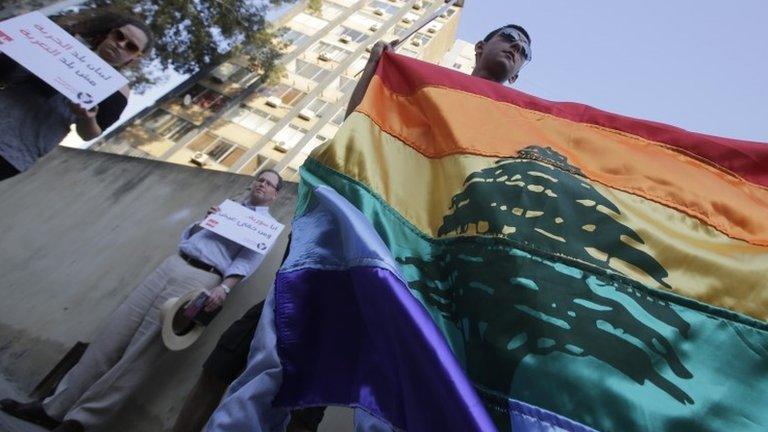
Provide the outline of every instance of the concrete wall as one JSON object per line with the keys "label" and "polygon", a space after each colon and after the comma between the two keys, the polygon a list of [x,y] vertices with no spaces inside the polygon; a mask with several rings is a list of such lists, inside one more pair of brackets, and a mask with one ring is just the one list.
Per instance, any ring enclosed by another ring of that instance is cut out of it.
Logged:
{"label": "concrete wall", "polygon": [[[253,178],[142,159],[59,147],[26,173],[0,183],[0,371],[25,391],[30,391],[77,341],[90,341],[100,325],[139,282],[167,256],[175,252],[180,233],[188,224],[203,217],[207,207],[244,192]],[[193,347],[179,353],[171,353],[159,364],[153,375],[106,430],[115,431],[162,431],[170,426],[185,396],[197,377],[202,363],[225,328],[254,304],[263,299],[272,282],[287,242],[288,226],[259,270],[232,292],[223,310]],[[270,211],[274,217],[289,226],[294,207],[297,185],[288,182]],[[332,411],[324,430],[343,430],[347,428],[348,412]]]}

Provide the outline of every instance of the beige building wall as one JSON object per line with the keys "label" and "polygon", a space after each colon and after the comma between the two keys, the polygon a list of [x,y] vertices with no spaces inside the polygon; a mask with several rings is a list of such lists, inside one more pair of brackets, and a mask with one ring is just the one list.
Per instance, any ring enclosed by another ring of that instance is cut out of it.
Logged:
{"label": "beige building wall", "polygon": [[442,59],[439,64],[445,67],[454,69],[467,74],[471,74],[475,65],[475,44],[463,40],[457,39],[454,43],[450,51],[448,51]]}
{"label": "beige building wall", "polygon": [[[347,101],[356,83],[356,75],[366,64],[371,46],[379,39],[391,40],[403,35],[416,23],[442,6],[442,0],[324,0],[321,13],[313,14],[306,10],[306,2],[299,4],[282,17],[278,24],[288,30],[282,37],[289,45],[281,61],[287,72],[277,86],[253,88],[260,76],[251,70],[247,55],[230,58],[204,78],[194,83],[179,97],[167,102],[107,140],[98,141],[91,149],[161,160],[184,165],[251,175],[261,169],[270,168],[280,171],[286,179],[296,180],[299,167],[313,149],[334,136],[343,119]],[[400,47],[399,53],[437,63],[454,47],[461,7],[454,6]]]}

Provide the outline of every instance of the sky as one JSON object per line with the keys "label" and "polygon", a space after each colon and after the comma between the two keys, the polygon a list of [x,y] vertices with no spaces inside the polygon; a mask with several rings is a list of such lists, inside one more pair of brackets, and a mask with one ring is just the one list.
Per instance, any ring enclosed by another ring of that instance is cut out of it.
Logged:
{"label": "sky", "polygon": [[598,0],[466,0],[458,32],[459,38],[472,42],[482,39],[489,31],[506,24],[515,23],[524,26],[532,36],[533,61],[524,68],[514,88],[549,100],[577,102],[624,115],[667,123],[692,131],[753,141],[768,142],[768,27],[765,23],[768,16],[768,3],[764,0],[742,0],[730,2],[707,0],[655,0],[633,1]]}
{"label": "sky", "polygon": [[[465,0],[457,37],[472,42],[482,39],[491,30],[511,22],[523,25],[532,36],[533,61],[523,69],[514,88],[549,100],[577,102],[624,115],[671,124],[695,132],[768,143],[768,26],[764,23],[768,13],[768,3],[764,0],[740,0],[727,3],[710,0],[647,0],[641,1],[588,0]],[[172,73],[165,85],[141,95],[133,95],[122,119],[127,119],[183,80],[183,76]],[[74,136],[65,144],[80,147],[88,146]]]}

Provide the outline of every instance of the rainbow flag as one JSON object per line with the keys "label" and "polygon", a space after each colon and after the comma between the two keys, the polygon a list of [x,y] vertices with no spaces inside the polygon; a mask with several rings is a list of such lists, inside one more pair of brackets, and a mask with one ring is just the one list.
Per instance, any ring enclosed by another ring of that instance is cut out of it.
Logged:
{"label": "rainbow flag", "polygon": [[386,53],[364,99],[331,142],[316,150],[303,167],[290,256],[278,275],[275,291],[275,324],[284,380],[276,403],[284,406],[343,405],[360,407],[404,430],[622,431],[767,431],[768,421],[768,145],[702,135],[661,124],[624,117],[577,104],[545,101],[493,83],[404,57]]}

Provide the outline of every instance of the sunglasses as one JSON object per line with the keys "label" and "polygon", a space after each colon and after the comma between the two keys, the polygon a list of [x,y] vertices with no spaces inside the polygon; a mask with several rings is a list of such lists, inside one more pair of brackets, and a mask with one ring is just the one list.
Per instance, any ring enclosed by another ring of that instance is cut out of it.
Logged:
{"label": "sunglasses", "polygon": [[264,178],[258,178],[256,181],[256,183],[260,183],[265,184],[276,190],[277,190],[277,185],[271,183],[271,182]]}
{"label": "sunglasses", "polygon": [[515,44],[518,53],[527,61],[532,61],[532,53],[531,49],[530,44],[523,34],[517,30],[513,28],[505,28],[498,33],[501,37],[510,42]]}
{"label": "sunglasses", "polygon": [[128,37],[120,28],[115,28],[110,33],[110,37],[116,42],[121,43],[125,42],[121,48],[133,55],[141,53],[141,48],[135,43],[131,40]]}

